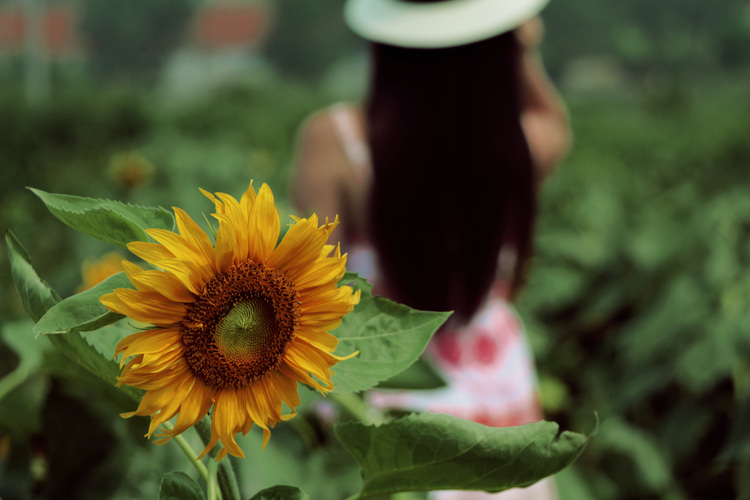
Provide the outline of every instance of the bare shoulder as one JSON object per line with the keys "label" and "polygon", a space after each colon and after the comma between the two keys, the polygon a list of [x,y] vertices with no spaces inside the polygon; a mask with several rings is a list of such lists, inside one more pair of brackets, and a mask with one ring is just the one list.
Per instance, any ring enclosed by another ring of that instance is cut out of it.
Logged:
{"label": "bare shoulder", "polygon": [[313,211],[322,216],[335,216],[339,211],[340,193],[345,182],[346,168],[345,158],[338,143],[330,116],[330,108],[324,108],[313,113],[303,122],[298,131],[295,155],[291,181],[293,202],[298,208],[307,212]]}
{"label": "bare shoulder", "polygon": [[316,111],[309,115],[302,124],[299,131],[299,140],[302,141],[315,143],[329,141],[334,139],[334,133],[330,118],[330,108],[325,108]]}
{"label": "bare shoulder", "polygon": [[357,105],[345,103],[341,103],[314,112],[304,121],[300,128],[297,140],[296,165],[297,170],[304,169],[314,169],[316,175],[322,175],[347,176],[351,170],[346,148],[351,142],[361,142],[363,139],[361,111]]}
{"label": "bare shoulder", "polygon": [[318,176],[330,173],[336,169],[331,167],[338,163],[338,148],[335,135],[328,108],[313,113],[304,121],[299,130],[297,139],[295,169],[298,175],[305,175],[310,171]]}

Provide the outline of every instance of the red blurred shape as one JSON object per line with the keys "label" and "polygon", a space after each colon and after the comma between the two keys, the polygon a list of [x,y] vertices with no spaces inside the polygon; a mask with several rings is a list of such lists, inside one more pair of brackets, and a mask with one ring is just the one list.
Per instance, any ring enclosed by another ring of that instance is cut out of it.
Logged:
{"label": "red blurred shape", "polygon": [[[63,5],[48,6],[43,13],[41,21],[43,35],[42,39],[43,49],[49,54],[53,56],[68,54],[75,52],[79,47],[78,39],[76,35],[76,12],[73,5]],[[24,11],[16,7],[0,9],[0,50],[7,51],[22,50],[26,29],[26,15]]]}
{"label": "red blurred shape", "polygon": [[259,5],[233,5],[219,4],[205,7],[197,16],[194,40],[199,46],[212,49],[225,48],[236,48],[248,46],[258,42],[265,33],[270,17],[267,8]]}

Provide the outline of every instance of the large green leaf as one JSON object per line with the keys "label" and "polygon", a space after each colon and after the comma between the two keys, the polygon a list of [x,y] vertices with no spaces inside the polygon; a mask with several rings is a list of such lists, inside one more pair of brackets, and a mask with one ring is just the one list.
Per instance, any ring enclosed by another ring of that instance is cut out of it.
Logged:
{"label": "large green leaf", "polygon": [[12,231],[8,230],[6,238],[13,282],[20,296],[23,306],[27,313],[34,321],[38,321],[46,312],[50,308],[61,300],[59,294],[40,278],[30,263],[30,259],[24,247],[18,240]]}
{"label": "large green leaf", "polygon": [[102,240],[124,247],[132,241],[149,241],[149,237],[144,231],[148,228],[159,228],[173,230],[174,226],[174,217],[170,212],[160,207],[144,207],[108,200],[86,198],[69,195],[47,193],[38,189],[28,188],[42,200],[53,215],[66,224],[81,232]]}
{"label": "large green leaf", "polygon": [[588,441],[586,436],[566,431],[559,434],[557,423],[543,421],[516,427],[499,428],[489,427],[448,415],[427,413],[409,416],[378,426],[369,426],[349,421],[335,427],[336,436],[362,467],[363,486],[359,498],[369,498],[405,491],[458,490],[479,490],[496,493],[510,488],[528,486],[562,469],[574,461],[584,449]]}
{"label": "large green leaf", "polygon": [[60,334],[75,331],[92,331],[115,322],[125,317],[123,315],[111,312],[99,301],[100,297],[116,288],[134,288],[123,271],[108,278],[90,289],[67,298],[50,308],[37,323],[33,330],[36,335],[45,334]]}
{"label": "large green leaf", "polygon": [[190,477],[184,473],[179,471],[171,471],[163,475],[159,489],[159,500],[203,500],[205,496],[200,486]]}
{"label": "large green leaf", "polygon": [[380,382],[391,378],[406,369],[419,358],[434,333],[451,314],[446,312],[428,312],[415,310],[380,297],[374,297],[363,294],[359,304],[343,319],[342,323],[333,333],[340,341],[337,353],[346,354],[359,350],[359,354],[354,358],[335,365],[332,381],[337,392],[358,392],[371,388]]}
{"label": "large green leaf", "polygon": [[[13,280],[27,311],[36,322],[52,307],[60,301],[59,295],[46,283],[40,279],[30,262],[27,252],[10,231],[6,237]],[[120,370],[118,364],[109,357],[101,353],[84,338],[80,333],[72,331],[63,335],[52,335],[48,336],[53,345],[71,359],[98,377],[115,386]],[[139,400],[143,392],[130,386],[122,386],[122,391],[134,399]]]}
{"label": "large green leaf", "polygon": [[310,497],[297,487],[295,486],[278,485],[262,490],[255,495],[249,500],[308,500]]}

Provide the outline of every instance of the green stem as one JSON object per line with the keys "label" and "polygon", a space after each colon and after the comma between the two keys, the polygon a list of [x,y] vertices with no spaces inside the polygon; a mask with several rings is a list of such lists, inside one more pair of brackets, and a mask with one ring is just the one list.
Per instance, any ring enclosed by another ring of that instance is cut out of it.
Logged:
{"label": "green stem", "polygon": [[[201,476],[205,482],[208,480],[208,471],[204,464],[198,460],[198,456],[181,433],[173,437],[173,438],[177,443]],[[171,431],[172,427],[171,423],[167,422],[161,425],[166,429]]]}
{"label": "green stem", "polygon": [[[240,500],[240,494],[237,480],[229,458],[218,462],[218,482],[219,490],[224,500]],[[211,441],[211,420],[209,416],[206,416],[194,426],[202,441],[206,445]],[[213,449],[209,451],[208,456],[211,459],[215,459],[221,447],[218,443]]]}
{"label": "green stem", "polygon": [[218,483],[224,499],[231,500],[240,500],[240,494],[239,487],[236,476],[232,467],[231,461],[227,458],[228,460],[219,462],[218,467]]}

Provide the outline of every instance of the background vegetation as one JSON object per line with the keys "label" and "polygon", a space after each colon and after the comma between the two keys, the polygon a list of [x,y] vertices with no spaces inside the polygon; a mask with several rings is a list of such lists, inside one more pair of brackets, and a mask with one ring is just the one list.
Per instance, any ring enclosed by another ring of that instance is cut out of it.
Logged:
{"label": "background vegetation", "polygon": [[[576,465],[557,478],[563,498],[582,500],[750,498],[750,191],[750,121],[750,9],[745,1],[553,1],[546,11],[545,58],[569,105],[576,141],[570,155],[542,190],[536,255],[530,282],[518,303],[536,351],[543,403],[549,418],[572,430],[589,432],[598,413],[602,429]],[[82,280],[78,264],[109,249],[80,237],[51,217],[26,187],[147,204],[180,205],[198,219],[207,206],[196,188],[232,192],[252,178],[272,185],[283,206],[290,211],[285,196],[296,128],[310,111],[335,100],[362,92],[358,74],[341,83],[341,62],[362,60],[364,45],[339,25],[341,0],[318,0],[314,11],[307,0],[278,0],[275,29],[263,47],[273,73],[227,86],[180,104],[166,103],[158,88],[112,78],[105,66],[114,60],[92,58],[87,68],[55,67],[53,95],[45,105],[33,106],[24,101],[21,60],[7,56],[0,64],[0,226],[13,229],[29,251],[37,269],[63,296],[72,293]],[[155,447],[142,439],[145,422],[117,418],[122,405],[110,388],[94,382],[40,340],[30,345],[15,341],[30,328],[11,285],[6,253],[0,254],[0,376],[17,373],[0,379],[0,496],[6,498],[54,497],[54,491],[69,491],[75,498],[141,498],[153,495],[165,463],[190,471],[169,448]],[[307,457],[307,469],[288,474],[316,499],[326,489],[314,480],[323,471],[339,470],[341,492],[355,479],[342,456],[323,448],[309,448],[294,429],[282,427],[262,461],[236,463],[248,489],[272,481],[291,452]],[[126,57],[119,65],[147,65],[142,81],[153,81],[152,68],[169,55],[170,43],[151,49],[165,51],[138,62]],[[604,72],[597,85],[584,84]]]}

